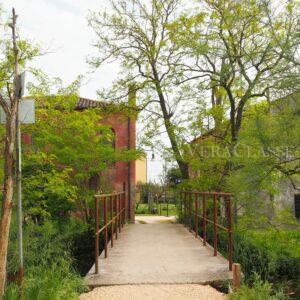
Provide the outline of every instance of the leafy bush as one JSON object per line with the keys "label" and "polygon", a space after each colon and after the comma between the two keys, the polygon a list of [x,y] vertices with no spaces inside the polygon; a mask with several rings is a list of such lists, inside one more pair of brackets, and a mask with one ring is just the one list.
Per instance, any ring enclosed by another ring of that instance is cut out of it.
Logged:
{"label": "leafy bush", "polygon": [[[24,261],[25,269],[24,298],[29,300],[70,299],[78,299],[78,294],[85,289],[84,285],[79,273],[73,267],[72,250],[76,236],[89,232],[87,226],[78,220],[72,219],[62,224],[48,221],[41,225],[37,225],[30,221],[25,227],[24,234]],[[10,277],[15,274],[18,267],[16,230],[16,226],[13,224],[8,259],[8,272]],[[19,299],[17,284],[10,283],[7,289],[5,299]]]}
{"label": "leafy bush", "polygon": [[238,289],[235,293],[231,294],[229,299],[232,300],[282,300],[287,299],[284,295],[282,291],[277,292],[273,295],[270,295],[273,293],[271,284],[262,281],[256,276],[253,286],[250,289],[250,287],[246,285],[242,285],[240,289]]}
{"label": "leafy bush", "polygon": [[28,157],[25,161],[23,172],[24,209],[26,217],[29,217],[37,222],[41,222],[45,220],[60,216],[64,216],[74,207],[74,203],[76,199],[76,188],[68,183],[68,179],[70,176],[70,170],[66,169],[62,171],[57,170],[54,164],[55,156],[48,156],[44,153],[40,153],[38,154],[34,154]]}
{"label": "leafy bush", "polygon": [[[234,238],[234,261],[241,264],[244,275],[247,282],[252,283],[254,279],[254,275],[258,274],[263,280],[272,282],[281,281],[291,281],[296,282],[300,277],[300,232],[295,230],[276,230],[272,229],[258,230],[240,230],[235,227],[233,236]],[[225,257],[227,256],[228,234],[222,230],[218,230],[218,249]],[[213,244],[213,225],[207,222],[207,239],[208,243]],[[185,220],[186,224],[191,225],[194,229],[194,218]],[[202,225],[200,220],[198,234],[203,237]],[[184,222],[184,216],[180,213],[180,221]]]}
{"label": "leafy bush", "polygon": [[294,281],[300,278],[300,233],[296,231],[283,231],[267,230],[265,231],[235,232],[234,246],[235,248],[234,253],[235,261],[241,263],[246,278],[251,279],[254,273],[258,273],[264,280],[272,281],[273,282],[279,280],[292,280]]}

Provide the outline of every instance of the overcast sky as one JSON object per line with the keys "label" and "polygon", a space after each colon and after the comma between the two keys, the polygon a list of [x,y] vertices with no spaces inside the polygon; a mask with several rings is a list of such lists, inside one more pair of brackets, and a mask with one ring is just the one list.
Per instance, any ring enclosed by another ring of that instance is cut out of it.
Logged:
{"label": "overcast sky", "polygon": [[116,77],[118,70],[118,65],[112,65],[106,66],[94,72],[86,62],[86,56],[94,52],[92,45],[95,38],[92,29],[87,26],[87,16],[90,11],[98,11],[106,7],[108,0],[10,0],[4,0],[4,8],[8,14],[14,6],[19,16],[18,24],[22,38],[32,40],[40,44],[42,48],[48,54],[36,59],[33,65],[42,68],[45,73],[52,77],[57,76],[64,80],[64,82],[69,83],[73,81],[77,75],[81,74],[86,76],[85,84],[80,91],[80,95],[84,97],[95,98],[97,90],[102,87],[109,86]]}
{"label": "overcast sky", "polygon": [[[87,16],[90,11],[98,11],[108,7],[108,0],[9,0],[1,1],[6,13],[10,14],[12,7],[15,7],[18,17],[18,25],[21,37],[39,43],[47,54],[36,59],[32,66],[40,68],[51,77],[60,77],[66,84],[70,83],[80,74],[85,76],[85,80],[80,92],[80,96],[95,99],[97,95],[96,92],[101,88],[110,86],[113,80],[117,79],[118,69],[118,65],[114,64],[106,65],[94,72],[86,62],[86,57],[94,51],[92,45],[95,38],[92,29],[87,26]],[[159,156],[156,156],[158,160],[149,163],[149,177],[151,181],[157,179],[162,167]]]}

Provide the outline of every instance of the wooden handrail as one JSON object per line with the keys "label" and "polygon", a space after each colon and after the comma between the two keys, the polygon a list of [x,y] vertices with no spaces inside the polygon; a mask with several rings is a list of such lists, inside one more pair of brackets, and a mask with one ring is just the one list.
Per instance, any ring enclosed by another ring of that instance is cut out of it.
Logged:
{"label": "wooden handrail", "polygon": [[[121,229],[124,225],[126,220],[126,190],[114,193],[97,195],[94,196],[95,206],[95,273],[98,274],[99,272],[99,241],[100,233],[104,231],[104,255],[106,259],[108,256],[108,231],[110,227],[110,237],[111,247],[115,246],[114,245],[114,234],[116,239],[118,238],[118,232],[121,233]],[[103,224],[100,228],[101,214],[103,218]],[[99,209],[102,203],[102,211]]]}
{"label": "wooden handrail", "polygon": [[[183,210],[183,217],[184,223],[189,229],[189,230],[194,232],[196,237],[199,237],[198,231],[199,225],[199,219],[203,220],[202,225],[203,235],[202,239],[204,247],[207,242],[207,223],[213,224],[213,242],[214,256],[217,256],[218,252],[218,229],[224,230],[228,235],[228,252],[229,270],[232,271],[233,257],[233,240],[232,217],[232,193],[218,192],[210,192],[188,191],[182,191],[180,197],[180,205],[181,213]],[[226,211],[227,227],[223,226],[224,225],[218,223],[218,203],[223,200],[225,203]],[[207,201],[211,198],[213,202],[213,219],[207,218]],[[199,200],[202,201],[202,214],[199,213]],[[192,224],[192,218],[194,218],[195,226],[193,231]],[[194,210],[192,210],[193,203],[194,201]]]}

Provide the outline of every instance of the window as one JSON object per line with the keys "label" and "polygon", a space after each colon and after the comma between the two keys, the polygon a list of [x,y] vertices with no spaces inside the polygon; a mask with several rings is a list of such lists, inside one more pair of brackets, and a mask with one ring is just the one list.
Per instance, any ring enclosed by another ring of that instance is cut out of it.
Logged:
{"label": "window", "polygon": [[300,219],[300,194],[295,194],[294,196],[295,212],[295,217],[298,219]]}

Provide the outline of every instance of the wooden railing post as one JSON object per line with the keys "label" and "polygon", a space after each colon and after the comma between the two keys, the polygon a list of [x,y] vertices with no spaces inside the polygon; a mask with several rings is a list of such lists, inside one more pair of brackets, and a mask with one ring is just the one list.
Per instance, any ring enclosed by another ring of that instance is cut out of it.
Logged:
{"label": "wooden railing post", "polygon": [[121,233],[121,207],[120,194],[118,194],[117,197],[119,212],[118,210],[118,215],[117,222],[119,229],[119,233]]}
{"label": "wooden railing post", "polygon": [[189,230],[191,233],[192,229],[192,197],[193,195],[191,191],[189,194]]}
{"label": "wooden railing post", "polygon": [[[233,253],[234,249],[233,240],[233,227],[232,204],[232,194],[224,192],[198,192],[182,191],[180,194],[180,202],[183,203],[184,225],[189,228],[190,233],[194,230],[195,237],[198,237],[199,225],[199,218],[203,220],[202,226],[203,232],[203,245],[206,246],[207,242],[207,222],[211,223],[213,227],[213,249],[214,256],[218,256],[218,236],[219,230],[224,230],[228,235],[228,250],[227,255],[229,263],[229,270],[232,271],[233,267]],[[207,201],[213,199],[213,219],[211,219],[211,214],[207,212]],[[223,224],[223,201],[225,201],[226,210],[227,226]],[[202,198],[202,217],[201,214],[201,208],[199,208],[199,194]],[[220,202],[221,204],[221,216],[219,213]],[[193,219],[195,224],[192,228]],[[194,207],[194,216],[193,213],[193,205]]]}
{"label": "wooden railing post", "polygon": [[111,223],[111,246],[113,249],[113,245],[114,229],[114,223],[113,208],[113,200],[112,196],[109,197],[110,205],[110,211],[111,219],[110,217]]}
{"label": "wooden railing post", "polygon": [[202,196],[203,198],[202,206],[203,204],[203,213],[202,211],[203,215],[203,245],[206,246],[207,233],[205,232],[207,231],[206,226],[206,222],[207,224],[206,219],[206,196],[203,192]]}
{"label": "wooden railing post", "polygon": [[103,202],[104,218],[104,227],[105,225],[104,231],[104,235],[105,251],[105,258],[107,258],[108,254],[108,249],[107,244],[108,240],[108,236],[107,219],[107,200],[106,202],[107,198],[105,197],[104,196]]}
{"label": "wooden railing post", "polygon": [[228,254],[229,266],[229,270],[232,271],[233,259],[233,240],[232,223],[232,206],[231,197],[229,196],[227,201],[228,201],[228,238]]}
{"label": "wooden railing post", "polygon": [[123,226],[124,226],[126,221],[125,218],[125,212],[126,198],[126,193],[124,190],[123,197],[123,219],[122,217],[123,221]]}
{"label": "wooden railing post", "polygon": [[99,215],[98,198],[96,197],[94,197],[95,205],[95,273],[98,274],[99,272],[99,232],[98,234],[99,228]]}
{"label": "wooden railing post", "polygon": [[237,263],[234,263],[233,266],[233,286],[234,290],[237,290],[241,285],[241,277],[242,279],[241,272],[241,265]]}
{"label": "wooden railing post", "polygon": [[[118,213],[117,206],[117,200],[116,195],[114,195],[113,200],[114,200],[115,216],[117,218]],[[118,228],[116,220],[118,220],[116,218],[115,222],[115,236],[117,240],[118,238]]]}
{"label": "wooden railing post", "polygon": [[184,192],[184,222],[187,227],[187,194],[188,193]]}
{"label": "wooden railing post", "polygon": [[217,233],[218,235],[217,218],[217,194],[214,194],[214,198],[213,199],[214,203],[213,205],[214,217],[213,221],[214,227],[214,256],[217,256],[217,241],[218,237]]}
{"label": "wooden railing post", "polygon": [[199,236],[198,235],[198,193],[195,193],[195,237]]}
{"label": "wooden railing post", "polygon": [[128,197],[128,193],[126,187],[126,182],[123,182],[123,190],[125,194],[124,196],[125,200],[124,213],[124,222],[125,224],[128,220],[129,219],[127,215]]}

